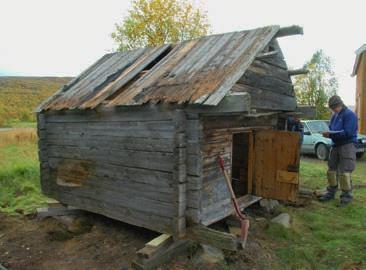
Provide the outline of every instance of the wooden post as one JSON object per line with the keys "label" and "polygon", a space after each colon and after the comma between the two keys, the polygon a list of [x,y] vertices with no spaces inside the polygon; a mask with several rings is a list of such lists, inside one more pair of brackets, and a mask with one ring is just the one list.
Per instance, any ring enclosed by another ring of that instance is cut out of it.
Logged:
{"label": "wooden post", "polygon": [[37,124],[38,146],[38,151],[40,170],[40,176],[41,188],[42,192],[46,193],[50,188],[51,184],[50,171],[48,160],[47,138],[46,135],[46,117],[45,113],[41,112],[37,112]]}
{"label": "wooden post", "polygon": [[175,201],[174,202],[176,206],[176,215],[173,219],[173,224],[174,238],[180,238],[185,235],[186,223],[186,216],[185,216],[187,201],[186,194],[187,172],[187,165],[186,158],[187,160],[186,147],[186,116],[184,110],[176,110],[175,119],[175,138],[174,155],[175,163],[174,167],[173,176],[174,191],[175,195],[174,197]]}

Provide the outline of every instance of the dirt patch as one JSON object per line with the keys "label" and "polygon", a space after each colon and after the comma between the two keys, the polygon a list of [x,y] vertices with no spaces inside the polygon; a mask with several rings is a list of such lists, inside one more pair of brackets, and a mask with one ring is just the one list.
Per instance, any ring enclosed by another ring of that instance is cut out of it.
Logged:
{"label": "dirt patch", "polygon": [[128,266],[135,256],[136,250],[142,248],[146,242],[155,237],[156,233],[119,222],[97,215],[88,215],[87,217],[93,224],[89,231],[81,234],[75,234],[70,232],[59,222],[52,218],[48,218],[44,220],[40,221],[34,218],[22,217],[21,216],[13,217],[0,214],[0,263],[11,270],[36,269],[72,270],[89,269],[123,269],[124,266]]}
{"label": "dirt patch", "polygon": [[[70,232],[65,225],[53,218],[39,220],[33,217],[20,216],[9,216],[0,213],[0,263],[10,270],[50,270],[67,270],[94,269],[113,270],[130,269],[131,262],[135,259],[136,251],[144,247],[145,243],[156,237],[157,233],[110,219],[99,215],[87,214],[82,218],[92,225],[87,227],[84,231]],[[273,263],[273,256],[270,250],[266,248],[261,231],[261,226],[253,224],[246,250],[239,253],[225,253],[225,265],[218,265],[216,269],[266,269]],[[167,265],[161,267],[161,269],[205,269],[194,265],[193,257],[196,251],[194,248],[179,256]],[[231,268],[226,268],[228,264]]]}

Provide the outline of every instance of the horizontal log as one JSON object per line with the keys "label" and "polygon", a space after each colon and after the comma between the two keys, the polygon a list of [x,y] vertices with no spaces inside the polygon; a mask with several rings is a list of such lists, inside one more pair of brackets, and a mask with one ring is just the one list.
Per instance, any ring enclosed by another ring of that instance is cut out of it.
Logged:
{"label": "horizontal log", "polygon": [[256,73],[260,75],[271,76],[286,82],[292,83],[291,79],[288,74],[288,70],[277,67],[273,65],[267,63],[261,60],[255,60],[252,64],[248,69],[249,70]]}
{"label": "horizontal log", "polygon": [[[257,73],[252,70],[247,70],[241,79],[236,83],[247,85],[255,88],[259,88],[264,90],[271,91],[277,93],[294,97],[295,95],[294,89],[292,83],[289,81],[285,81],[281,79],[271,75]],[[287,78],[289,78],[288,75]]]}
{"label": "horizontal log", "polygon": [[[90,171],[91,175],[102,176],[113,178],[117,178],[120,182],[125,183],[134,182],[144,184],[148,184],[155,188],[165,190],[163,189],[171,188],[172,184],[172,173],[140,168],[127,167],[123,165],[110,164],[107,160],[100,160],[94,164],[94,168]],[[60,165],[66,162],[73,162],[88,161],[86,160],[82,160],[55,158],[50,158],[47,164],[49,168],[53,169],[57,169]]]}
{"label": "horizontal log", "polygon": [[297,75],[308,74],[309,72],[309,70],[305,69],[297,69],[293,70],[288,70],[288,72],[289,76],[293,76]]}
{"label": "horizontal log", "polygon": [[303,28],[299,26],[295,25],[291,26],[285,27],[281,27],[275,36],[276,38],[288,36],[295,35],[303,35]]}
{"label": "horizontal log", "polygon": [[278,51],[270,51],[268,52],[262,53],[257,55],[256,58],[257,59],[261,59],[270,57],[274,57],[273,56],[278,54]]}
{"label": "horizontal log", "polygon": [[[156,171],[173,172],[174,166],[173,153],[127,150],[121,151],[118,149],[96,149],[92,147],[64,146],[60,146],[50,145],[47,152],[48,156],[43,160],[46,161],[50,158],[73,160],[87,160],[96,164],[101,163],[108,163],[112,165],[121,166],[131,168],[146,169]],[[188,154],[186,171],[189,175],[196,176],[201,176],[202,164],[200,156],[192,155]]]}
{"label": "horizontal log", "polygon": [[224,232],[219,231],[200,225],[195,225],[188,228],[187,234],[187,238],[191,240],[199,242],[199,243],[211,245],[217,248],[227,250],[235,251],[243,249],[243,244],[241,240],[234,235]]}
{"label": "horizontal log", "polygon": [[102,107],[100,109],[88,110],[77,110],[55,111],[49,111],[43,112],[46,118],[46,123],[57,122],[63,122],[67,123],[74,122],[113,122],[136,121],[151,121],[172,120],[174,116],[174,112],[169,109],[162,106],[156,106],[138,106],[134,107],[130,106],[126,107],[116,107],[109,109]]}
{"label": "horizontal log", "polygon": [[288,68],[286,63],[284,59],[279,57],[276,55],[277,56],[266,58],[262,58],[261,61],[268,64],[276,67],[285,71],[287,71]]}
{"label": "horizontal log", "polygon": [[121,195],[121,193],[115,190],[99,189],[84,186],[75,188],[73,187],[58,186],[57,184],[53,184],[51,188],[53,194],[61,195],[67,193],[76,198],[80,197],[89,198],[93,200],[98,201],[102,206],[106,203],[115,204],[113,205],[124,207],[130,210],[130,212],[137,211],[143,211],[156,215],[170,218],[175,216],[175,208],[173,202],[168,203],[147,198],[143,196],[137,197],[136,194],[131,193],[129,194],[126,193]]}
{"label": "horizontal log", "polygon": [[68,159],[87,160],[93,163],[104,161],[114,164],[128,167],[137,168],[156,170],[168,172],[172,172],[174,167],[173,157],[172,153],[151,152],[135,151],[130,150],[120,151],[117,149],[113,150],[99,149],[95,149],[88,147],[57,146],[52,145],[48,149],[48,157]]}
{"label": "horizontal log", "polygon": [[191,113],[192,112],[203,114],[208,114],[227,113],[246,112],[250,110],[250,96],[243,93],[239,94],[240,93],[235,93],[227,95],[220,101],[220,103],[216,106],[211,106],[193,105],[189,106],[185,109],[186,111]]}
{"label": "horizontal log", "polygon": [[46,127],[47,131],[47,136],[49,135],[68,136],[77,135],[81,137],[88,136],[102,136],[129,137],[152,138],[174,138],[174,125],[172,121],[157,121],[155,122],[118,122],[114,123],[106,122],[73,123],[47,123]]}
{"label": "horizontal log", "polygon": [[273,111],[294,111],[296,108],[296,98],[271,91],[261,89],[242,84],[237,84],[233,87],[233,91],[245,91],[251,94],[251,104],[252,108],[261,109],[265,109]]}
{"label": "horizontal log", "polygon": [[219,201],[224,200],[231,197],[225,180],[224,177],[222,177],[215,180],[216,181],[205,182],[202,191],[201,204],[203,208],[207,207]]}
{"label": "horizontal log", "polygon": [[[235,132],[241,132],[240,130],[244,131],[247,130],[252,130],[257,127],[262,128],[266,126],[272,126],[277,117],[276,113],[270,114],[250,114],[252,115],[244,114],[232,116],[223,116],[207,117],[203,118],[203,126],[204,130],[215,129],[222,128],[220,129],[229,128],[238,128]],[[244,91],[241,87],[239,91]],[[273,107],[270,108],[273,109]]]}
{"label": "horizontal log", "polygon": [[147,184],[143,184],[136,182],[131,182],[121,181],[118,179],[110,179],[109,177],[93,176],[89,176],[86,182],[81,188],[87,188],[93,190],[103,190],[117,192],[122,197],[127,197],[132,196],[144,198],[153,200],[161,202],[172,203],[176,200],[173,192],[173,187],[165,188],[160,188],[158,189],[154,186]]}
{"label": "horizontal log", "polygon": [[[209,170],[213,168],[219,168],[218,157],[218,155],[213,155],[215,156],[207,157],[203,160],[203,171]],[[227,153],[223,153],[220,155],[224,160],[226,164],[231,164],[231,152]]]}
{"label": "horizontal log", "polygon": [[46,140],[42,143],[41,147],[47,148],[53,145],[56,146],[87,147],[93,148],[94,149],[117,150],[121,151],[126,150],[142,151],[151,152],[160,152],[173,153],[174,139],[148,138],[117,137],[109,136],[105,136],[101,135],[93,136],[87,134],[82,137],[75,135],[64,136],[61,134],[55,134],[51,136],[48,136]]}
{"label": "horizontal log", "polygon": [[138,210],[133,210],[117,204],[106,201],[99,201],[94,198],[86,197],[81,195],[77,196],[68,192],[64,192],[60,193],[48,192],[49,196],[56,199],[61,202],[78,208],[84,210],[99,214],[118,220],[137,226],[143,227],[152,230],[163,233],[172,233],[172,219],[170,218],[153,214],[142,207]]}

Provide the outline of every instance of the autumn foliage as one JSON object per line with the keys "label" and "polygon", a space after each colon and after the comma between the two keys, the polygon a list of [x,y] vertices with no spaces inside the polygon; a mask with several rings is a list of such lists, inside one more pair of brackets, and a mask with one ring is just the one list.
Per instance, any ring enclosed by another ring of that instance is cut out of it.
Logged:
{"label": "autumn foliage", "polygon": [[153,46],[168,43],[175,43],[203,36],[208,34],[210,26],[208,22],[207,13],[202,8],[196,7],[188,1],[184,0],[132,0],[132,6],[123,20],[121,24],[116,24],[116,31],[112,33],[112,37],[116,42],[118,46],[118,50],[123,51],[141,47]]}

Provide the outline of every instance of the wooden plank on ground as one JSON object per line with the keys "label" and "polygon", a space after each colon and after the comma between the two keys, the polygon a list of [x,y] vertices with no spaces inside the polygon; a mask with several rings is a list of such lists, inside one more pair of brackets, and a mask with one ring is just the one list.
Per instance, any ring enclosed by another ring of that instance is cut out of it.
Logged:
{"label": "wooden plank on ground", "polygon": [[171,235],[167,234],[161,234],[159,237],[155,238],[149,242],[145,244],[147,245],[146,246],[156,247],[162,245],[170,239],[172,238]]}
{"label": "wooden plank on ground", "polygon": [[39,219],[43,219],[49,217],[58,216],[69,215],[73,215],[82,213],[82,211],[76,208],[70,207],[65,207],[60,205],[60,206],[45,207],[41,208],[37,208],[37,216]]}
{"label": "wooden plank on ground", "polygon": [[[138,270],[144,270],[157,269],[155,268],[171,260],[176,255],[185,251],[188,245],[188,241],[186,240],[177,240],[169,245],[161,248],[157,251],[151,253],[147,259],[146,256],[138,256],[136,260],[132,262],[132,268]],[[137,253],[141,252],[141,250]]]}
{"label": "wooden plank on ground", "polygon": [[221,249],[235,251],[243,249],[242,241],[234,235],[229,233],[223,232],[216,230],[200,225],[195,225],[187,229],[187,233],[186,237],[191,240],[197,242],[214,246]]}

